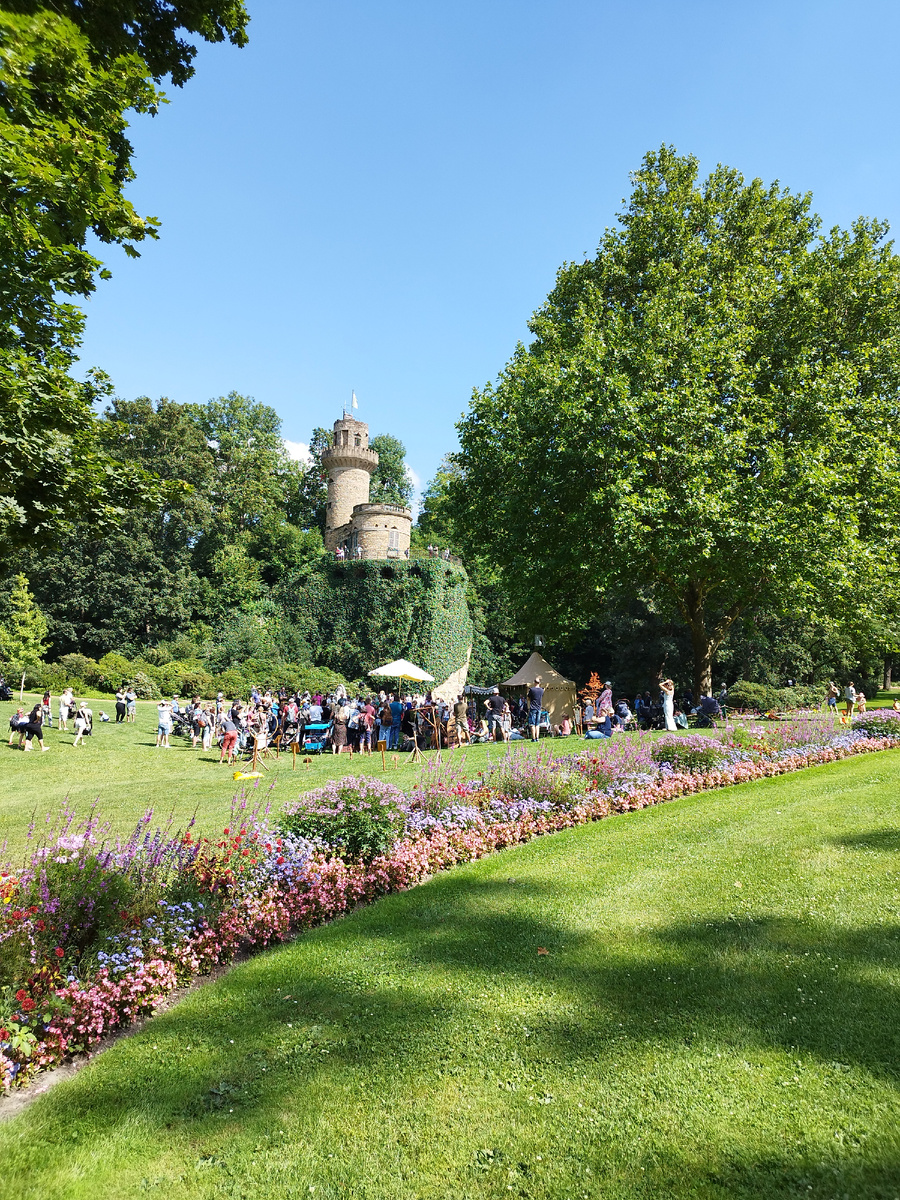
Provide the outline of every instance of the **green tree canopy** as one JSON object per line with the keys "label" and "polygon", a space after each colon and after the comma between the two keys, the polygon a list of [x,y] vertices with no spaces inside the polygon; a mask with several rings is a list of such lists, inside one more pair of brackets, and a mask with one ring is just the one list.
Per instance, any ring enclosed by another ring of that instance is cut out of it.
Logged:
{"label": "green tree canopy", "polygon": [[0,542],[7,553],[35,537],[45,540],[89,517],[97,529],[117,524],[128,507],[153,501],[157,494],[145,473],[125,468],[109,454],[92,405],[107,392],[102,375],[80,382],[70,377],[85,318],[71,297],[88,297],[108,271],[87,246],[90,237],[136,256],[138,243],[156,235],[156,221],[139,216],[124,192],[134,177],[126,116],[129,111],[154,113],[163,98],[151,81],[170,73],[177,84],[189,77],[195,48],[179,37],[183,29],[215,42],[227,37],[242,45],[246,15],[239,0],[62,0],[51,9],[28,0],[10,0],[0,13],[0,514]]}
{"label": "green tree canopy", "polygon": [[619,228],[606,231],[594,260],[563,266],[548,300],[532,319],[533,343],[519,347],[496,384],[475,392],[469,413],[460,424],[462,477],[452,489],[471,546],[479,545],[489,513],[489,546],[526,622],[553,635],[581,630],[610,588],[650,594],[685,620],[692,638],[696,690],[709,688],[712,658],[736,618],[751,604],[816,610],[852,597],[856,578],[893,574],[900,501],[898,398],[898,266],[883,224],[865,219],[822,238],[809,199],[720,166],[701,184],[696,160],[665,147],[645,157]]}
{"label": "green tree canopy", "polygon": [[379,454],[379,464],[371,476],[370,499],[371,503],[384,503],[409,507],[412,496],[412,482],[407,472],[405,459],[406,455],[405,447],[399,439],[389,434],[380,434],[370,440],[370,448]]}
{"label": "green tree canopy", "polygon": [[47,645],[47,622],[28,589],[28,579],[22,574],[17,574],[13,579],[8,595],[4,599],[0,613],[0,660],[6,667],[21,670],[25,667],[40,662]]}

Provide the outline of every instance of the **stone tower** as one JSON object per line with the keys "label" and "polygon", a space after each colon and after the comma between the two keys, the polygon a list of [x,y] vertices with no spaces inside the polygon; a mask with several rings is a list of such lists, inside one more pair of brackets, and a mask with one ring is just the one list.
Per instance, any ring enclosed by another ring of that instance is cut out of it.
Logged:
{"label": "stone tower", "polygon": [[350,558],[382,559],[408,557],[412,518],[411,511],[401,506],[369,503],[370,477],[378,462],[378,454],[368,447],[368,425],[346,415],[334,423],[333,443],[322,455],[322,463],[328,474],[328,489],[325,528],[325,548],[336,552],[340,546]]}

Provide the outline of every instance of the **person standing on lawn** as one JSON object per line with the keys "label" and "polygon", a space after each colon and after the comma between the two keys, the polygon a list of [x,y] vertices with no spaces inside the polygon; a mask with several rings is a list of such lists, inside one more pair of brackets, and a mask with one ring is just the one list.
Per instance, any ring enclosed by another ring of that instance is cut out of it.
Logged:
{"label": "person standing on lawn", "polygon": [[129,686],[125,692],[126,708],[126,723],[134,723],[136,718],[136,709],[137,695],[133,686]]}
{"label": "person standing on lawn", "polygon": [[239,730],[237,722],[233,718],[231,711],[227,710],[221,714],[219,726],[222,734],[222,743],[219,764],[227,760],[228,765],[232,764],[237,755],[237,747]]}
{"label": "person standing on lawn", "polygon": [[540,736],[540,723],[544,691],[541,678],[537,676],[528,691],[528,700],[529,708],[528,721],[531,741],[538,741]]}
{"label": "person standing on lawn", "polygon": [[857,698],[857,693],[853,683],[851,680],[844,690],[845,708],[845,717],[850,718],[853,713]]}
{"label": "person standing on lawn", "polygon": [[156,742],[156,748],[171,748],[169,739],[173,726],[173,721],[171,704],[165,700],[161,700],[158,705],[158,726]]}
{"label": "person standing on lawn", "polygon": [[500,693],[499,688],[495,687],[486,702],[488,730],[492,740],[497,740],[497,731],[499,730],[502,736],[501,719],[507,701]]}
{"label": "person standing on lawn", "polygon": [[670,679],[664,679],[660,685],[662,696],[663,711],[665,722],[665,727],[667,731],[676,731],[677,727],[674,718],[674,682]]}
{"label": "person standing on lawn", "polygon": [[115,693],[115,723],[124,723],[126,718],[127,706],[124,686],[120,686]]}
{"label": "person standing on lawn", "polygon": [[457,701],[454,707],[456,744],[460,746],[465,743],[469,743],[468,713],[467,706],[464,694],[460,693],[458,697]]}

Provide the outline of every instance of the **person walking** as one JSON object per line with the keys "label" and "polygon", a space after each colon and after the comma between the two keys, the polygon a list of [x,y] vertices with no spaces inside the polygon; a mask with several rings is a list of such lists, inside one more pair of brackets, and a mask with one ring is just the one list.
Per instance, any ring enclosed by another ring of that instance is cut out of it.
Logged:
{"label": "person walking", "polygon": [[660,690],[662,694],[662,704],[666,730],[675,732],[677,728],[674,717],[674,682],[670,679],[664,679],[660,685]]}
{"label": "person walking", "polygon": [[534,680],[528,692],[528,722],[531,741],[538,741],[540,736],[540,724],[544,691],[541,678],[539,675]]}
{"label": "person walking", "polygon": [[44,744],[43,735],[43,706],[39,702],[32,709],[24,726],[20,727],[25,736],[24,750],[30,752],[33,748],[32,741],[36,737],[39,742],[42,752],[50,749]]}
{"label": "person walking", "polygon": [[23,708],[19,707],[14,715],[10,718],[9,722],[10,736],[8,745],[13,746],[14,739],[18,738],[18,744],[20,749],[24,746],[25,734],[25,729],[29,720],[25,714]]}
{"label": "person walking", "polygon": [[52,709],[51,692],[48,690],[44,692],[42,700],[43,725],[52,729]]}
{"label": "person walking", "polygon": [[71,746],[83,745],[83,740],[85,735],[91,733],[93,713],[88,706],[86,701],[82,700],[77,705],[74,718],[74,722],[75,737]]}
{"label": "person walking", "polygon": [[466,701],[463,692],[458,697],[457,701],[454,707],[456,743],[459,746],[469,742],[468,714]]}
{"label": "person walking", "polygon": [[857,692],[852,681],[844,688],[845,712],[845,718],[850,718],[853,713],[857,698]]}
{"label": "person walking", "polygon": [[828,710],[836,715],[838,699],[840,695],[840,690],[834,681],[830,681],[827,688],[825,699],[825,704]]}

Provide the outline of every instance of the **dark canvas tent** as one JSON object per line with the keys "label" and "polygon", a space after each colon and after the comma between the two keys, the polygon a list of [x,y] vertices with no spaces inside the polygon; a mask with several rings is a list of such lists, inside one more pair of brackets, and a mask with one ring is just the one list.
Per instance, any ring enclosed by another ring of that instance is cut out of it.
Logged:
{"label": "dark canvas tent", "polygon": [[503,682],[500,686],[502,692],[515,688],[528,688],[538,676],[544,689],[543,705],[549,713],[551,723],[557,723],[564,714],[573,719],[577,698],[576,687],[574,682],[565,678],[548,663],[536,650],[515,675]]}

